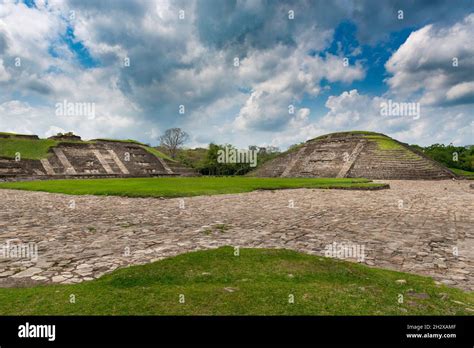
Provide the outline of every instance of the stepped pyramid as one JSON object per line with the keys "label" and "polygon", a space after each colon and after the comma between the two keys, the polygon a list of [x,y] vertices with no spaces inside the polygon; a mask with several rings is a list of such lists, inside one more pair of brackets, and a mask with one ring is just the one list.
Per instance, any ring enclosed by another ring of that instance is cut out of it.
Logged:
{"label": "stepped pyramid", "polygon": [[329,177],[352,178],[385,179],[448,179],[456,176],[451,171],[437,162],[430,159],[421,152],[412,149],[406,144],[397,141],[383,134],[371,132],[353,131],[351,132],[333,133],[315,138],[284,153],[253,171],[250,175],[261,177]]}
{"label": "stepped pyramid", "polygon": [[[89,141],[82,141],[80,137],[72,135],[58,136],[47,139],[55,142],[41,158],[37,159],[22,158],[18,161],[11,157],[0,157],[0,179],[34,178],[97,178],[130,177],[168,176],[195,176],[199,174],[193,169],[186,167],[180,163],[160,156],[154,153],[152,148],[138,142],[128,141],[97,139]],[[6,133],[0,134],[0,138],[11,139],[23,139],[30,142],[30,146],[41,146],[46,140],[34,136],[12,135]]]}

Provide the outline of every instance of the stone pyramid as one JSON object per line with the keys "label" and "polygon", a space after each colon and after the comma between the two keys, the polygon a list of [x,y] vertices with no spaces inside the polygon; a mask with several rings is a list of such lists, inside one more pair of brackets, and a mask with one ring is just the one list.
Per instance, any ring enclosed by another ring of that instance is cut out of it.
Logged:
{"label": "stone pyramid", "polygon": [[284,153],[253,171],[250,175],[261,177],[329,177],[352,178],[385,179],[448,179],[456,176],[451,171],[437,162],[430,159],[422,153],[411,148],[407,145],[380,133],[356,131],[333,133],[315,138]]}
{"label": "stone pyramid", "polygon": [[[37,178],[85,178],[171,176],[194,176],[199,174],[193,169],[186,167],[178,162],[159,157],[153,153],[150,147],[133,141],[129,141],[98,139],[89,141],[83,141],[77,136],[68,136],[66,137],[53,137],[47,140],[56,140],[55,144],[51,146],[43,157],[38,159],[25,159],[17,160],[11,157],[0,157],[0,179]],[[46,141],[36,136],[16,135],[9,135],[5,133],[0,137],[7,139],[24,139],[30,141],[32,146],[40,146]]]}

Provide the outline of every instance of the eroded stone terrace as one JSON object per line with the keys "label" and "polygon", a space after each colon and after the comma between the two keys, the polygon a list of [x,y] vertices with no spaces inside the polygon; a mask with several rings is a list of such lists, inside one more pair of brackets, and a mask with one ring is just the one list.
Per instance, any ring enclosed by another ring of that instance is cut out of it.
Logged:
{"label": "eroded stone terrace", "polygon": [[[179,199],[168,199],[79,196],[8,190],[0,190],[0,249],[7,243],[38,243],[38,261],[0,257],[0,286],[17,286],[48,282],[73,283],[96,278],[117,268],[132,264],[141,264],[193,250],[213,248],[225,245],[245,247],[287,248],[324,256],[325,247],[332,242],[363,245],[365,249],[365,263],[372,266],[432,276],[438,281],[473,291],[474,247],[474,192],[466,181],[385,181],[391,184],[391,190],[372,191],[321,190],[305,189],[266,191],[230,195],[204,196]],[[290,208],[290,200],[294,201],[294,208]]]}

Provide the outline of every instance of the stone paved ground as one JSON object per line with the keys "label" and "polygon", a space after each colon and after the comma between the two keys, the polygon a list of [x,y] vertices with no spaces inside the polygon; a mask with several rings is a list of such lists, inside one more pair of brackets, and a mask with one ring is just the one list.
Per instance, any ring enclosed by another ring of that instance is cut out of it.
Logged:
{"label": "stone paved ground", "polygon": [[0,249],[9,241],[10,245],[37,243],[38,259],[34,261],[15,258],[0,251],[0,286],[16,286],[47,282],[74,283],[98,277],[117,268],[130,264],[140,264],[193,250],[224,246],[287,248],[324,255],[325,247],[333,242],[362,245],[365,249],[365,263],[374,266],[432,276],[439,281],[465,289],[474,290],[474,192],[466,181],[385,181],[390,183],[392,189],[376,191],[319,190],[305,189],[265,191],[231,195],[207,196],[179,199],[128,198],[91,196],[72,196],[35,192],[0,190]]}

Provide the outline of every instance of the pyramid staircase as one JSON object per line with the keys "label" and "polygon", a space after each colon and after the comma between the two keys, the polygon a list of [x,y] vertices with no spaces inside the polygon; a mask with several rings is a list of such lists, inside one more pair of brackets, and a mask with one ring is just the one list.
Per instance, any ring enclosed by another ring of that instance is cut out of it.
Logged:
{"label": "pyramid staircase", "polygon": [[375,142],[369,142],[360,153],[357,160],[346,176],[352,178],[363,177],[369,173],[371,178],[376,179],[389,179],[393,178],[402,179],[423,179],[427,180],[436,179],[448,179],[453,177],[453,174],[438,164],[414,152],[410,151],[403,146],[398,149],[393,149],[379,150]]}

